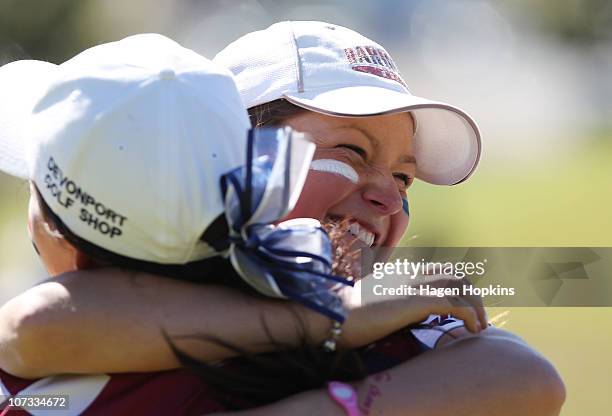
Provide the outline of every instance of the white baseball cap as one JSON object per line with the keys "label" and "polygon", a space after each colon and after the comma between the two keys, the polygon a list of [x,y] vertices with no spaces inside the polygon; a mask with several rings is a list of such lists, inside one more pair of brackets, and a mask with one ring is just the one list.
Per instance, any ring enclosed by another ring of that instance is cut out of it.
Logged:
{"label": "white baseball cap", "polygon": [[416,120],[415,144],[414,149],[417,162],[417,177],[432,184],[451,185],[465,181],[474,171],[479,161],[481,150],[480,132],[474,120],[462,110],[452,105],[415,96],[410,93],[391,56],[382,46],[352,30],[330,23],[311,21],[278,22],[264,30],[249,33],[230,44],[215,57],[214,61],[228,67],[234,74],[239,91],[247,108],[282,98],[298,106],[314,111],[334,116],[356,117],[411,112]]}
{"label": "white baseball cap", "polygon": [[[51,210],[72,233],[96,246],[129,258],[162,264],[184,264],[211,256],[212,248],[200,239],[209,225],[225,211],[219,184],[221,176],[245,163],[249,121],[231,74],[227,69],[161,35],[143,34],[91,48],[60,65],[30,60],[13,62],[0,68],[0,170],[34,182]],[[306,159],[295,158],[305,178],[312,153],[300,149]],[[294,185],[301,190],[302,182]]]}

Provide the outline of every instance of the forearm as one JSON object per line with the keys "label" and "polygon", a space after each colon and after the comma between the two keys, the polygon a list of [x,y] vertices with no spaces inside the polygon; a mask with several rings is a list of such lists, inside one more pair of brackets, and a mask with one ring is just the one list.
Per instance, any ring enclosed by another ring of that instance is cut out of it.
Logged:
{"label": "forearm", "polygon": [[[539,416],[558,415],[565,396],[563,384],[552,366],[524,345],[501,337],[476,337],[460,339],[439,349],[426,353],[389,370],[369,377],[356,384],[362,415],[409,416],[444,416],[453,415]],[[343,415],[339,407],[330,400],[325,388],[293,396],[268,406],[241,412],[223,414],[240,416],[281,415],[289,414],[296,416],[316,414]],[[312,409],[326,409],[318,413]]]}
{"label": "forearm", "polygon": [[555,370],[547,361],[523,344],[497,337],[477,336],[458,340],[436,350],[425,353],[384,373],[368,378],[360,389],[360,400],[364,414],[401,415],[490,415],[503,416],[508,415],[535,416],[558,415],[565,396],[563,384]]}
{"label": "forearm", "polygon": [[[224,287],[194,284],[161,277],[112,269],[99,269],[94,271],[69,273],[36,286],[16,297],[0,308],[0,369],[25,378],[35,378],[58,373],[131,372],[155,371],[176,368],[180,365],[163,335],[162,329],[181,350],[202,361],[212,361],[232,357],[236,354],[205,337],[213,337],[250,352],[268,352],[275,348],[263,327],[264,321],[274,341],[296,346],[305,340],[318,346],[328,335],[332,323],[328,318],[292,302],[262,298]],[[359,347],[380,338],[406,325],[406,313],[402,313],[402,304],[398,301],[394,307],[386,307],[387,318],[380,322],[379,305],[362,307],[359,312],[348,317],[340,343],[341,347]]]}
{"label": "forearm", "polygon": [[[114,269],[100,269],[92,271],[69,273],[30,289],[0,308],[0,367],[18,376],[32,378],[59,373],[133,372],[155,371],[176,368],[179,364],[164,335],[164,331],[180,350],[201,361],[211,361],[233,357],[236,353],[215,342],[212,337],[248,352],[257,353],[271,351],[277,347],[270,343],[271,339],[289,346],[297,346],[305,341],[317,345],[327,338],[331,323],[329,319],[309,309],[288,301],[265,299],[228,288],[209,285],[199,285],[166,278]],[[479,315],[477,309],[452,307],[440,299],[398,299],[358,307],[349,313],[340,342],[340,348],[354,348],[368,344],[412,323],[417,323],[432,313],[455,313],[474,328]],[[485,319],[481,312],[479,319]]]}
{"label": "forearm", "polygon": [[[231,357],[233,352],[205,339],[197,339],[197,335],[212,336],[253,352],[270,351],[268,335],[262,330],[261,321],[265,320],[274,339],[298,345],[302,336],[296,319],[301,319],[314,342],[319,342],[325,337],[330,325],[329,320],[287,302],[260,299],[226,288],[207,285],[196,285],[164,278],[109,269],[97,271],[89,275],[68,274],[34,287],[0,307],[0,366],[18,376],[33,378],[58,373],[127,372],[152,371],[176,368],[179,364],[162,334],[163,329],[180,349],[202,360],[209,361]],[[183,336],[195,336],[189,340]]]}
{"label": "forearm", "polygon": [[[194,284],[166,278],[114,269],[98,269],[93,271],[69,273],[41,284],[16,297],[0,309],[0,367],[13,374],[27,378],[33,378],[59,373],[131,372],[155,371],[175,368],[180,365],[163,335],[163,330],[182,351],[202,361],[211,361],[233,357],[235,352],[211,341],[212,337],[253,353],[273,351],[269,333],[274,341],[297,347],[304,341],[318,346],[328,335],[331,324],[329,319],[294,302],[266,299],[223,287]],[[340,348],[356,348],[377,340],[407,325],[425,318],[431,311],[423,305],[411,307],[404,300],[399,299],[360,307],[349,313],[340,342]],[[270,333],[264,331],[264,321]]]}

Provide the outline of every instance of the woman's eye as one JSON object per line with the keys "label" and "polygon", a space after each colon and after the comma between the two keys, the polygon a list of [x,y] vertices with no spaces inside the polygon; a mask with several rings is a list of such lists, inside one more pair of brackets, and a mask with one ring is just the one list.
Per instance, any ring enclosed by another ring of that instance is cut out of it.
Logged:
{"label": "woman's eye", "polygon": [[402,186],[406,189],[407,188],[411,185],[412,181],[412,178],[409,176],[405,174],[399,173],[397,173],[393,176],[397,179],[402,182]]}
{"label": "woman's eye", "polygon": [[334,147],[339,148],[345,148],[350,150],[356,153],[361,157],[364,159],[367,159],[367,152],[362,148],[358,146],[349,144],[341,144]]}

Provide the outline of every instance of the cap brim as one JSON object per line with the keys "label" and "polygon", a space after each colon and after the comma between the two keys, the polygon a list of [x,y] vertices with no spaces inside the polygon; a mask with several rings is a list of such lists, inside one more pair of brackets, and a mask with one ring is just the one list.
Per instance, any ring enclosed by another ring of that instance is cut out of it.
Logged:
{"label": "cap brim", "polygon": [[0,104],[0,171],[19,178],[28,179],[30,175],[29,166],[27,155],[28,143],[28,135],[25,130],[29,127],[29,118],[35,105],[45,91],[55,73],[57,66],[47,62],[28,60],[23,60],[10,63],[0,67],[0,89],[1,93]]}
{"label": "cap brim", "polygon": [[480,158],[481,150],[481,138],[479,128],[473,119],[461,109],[445,103],[433,101],[405,93],[384,88],[369,86],[353,86],[349,87],[285,94],[284,98],[296,105],[314,111],[334,116],[359,117],[410,112],[415,116],[417,126],[414,143],[414,155],[417,161],[417,177],[429,183],[440,185],[452,185],[465,181],[475,170]]}

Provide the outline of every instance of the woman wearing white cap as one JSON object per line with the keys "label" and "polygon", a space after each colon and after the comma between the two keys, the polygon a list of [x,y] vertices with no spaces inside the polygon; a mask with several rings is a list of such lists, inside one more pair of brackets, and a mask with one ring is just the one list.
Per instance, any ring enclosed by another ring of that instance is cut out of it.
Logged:
{"label": "woman wearing white cap", "polygon": [[[51,276],[73,271],[119,266],[133,271],[129,282],[138,285],[138,271],[150,271],[180,279],[222,274],[230,280],[249,272],[247,283],[259,290],[272,289],[265,284],[274,282],[281,290],[310,293],[301,289],[307,278],[309,287],[320,291],[309,298],[331,314],[344,314],[339,298],[330,289],[331,249],[327,235],[315,221],[290,221],[271,226],[291,209],[303,185],[315,146],[301,135],[285,130],[251,131],[246,139],[250,125],[229,71],[163,36],[148,34],[94,47],[59,65],[38,61],[19,61],[0,67],[0,170],[29,181],[31,190],[28,225],[34,245]],[[133,414],[135,408],[143,414],[177,413],[182,414],[209,413],[223,408],[215,404],[214,394],[198,378],[183,372],[131,375],[54,376],[34,381],[19,379],[0,370],[0,415],[12,411],[37,415],[52,408],[57,415],[87,415]],[[227,225],[223,240],[209,239],[206,233],[222,217]],[[272,268],[279,260],[295,263],[295,250],[307,261],[279,270]],[[16,303],[10,302],[2,308],[9,323],[20,315],[10,315]],[[62,341],[49,337],[44,342],[47,349],[60,348]],[[172,398],[152,400],[152,395],[161,390]],[[1,327],[2,336],[21,336]],[[61,292],[61,284],[51,282],[46,286]],[[112,303],[101,291],[90,294]],[[36,308],[39,301],[33,295],[29,307]],[[104,354],[102,348],[91,353]],[[51,400],[41,402],[43,395]],[[52,295],[53,291],[37,293]]]}
{"label": "woman wearing white cap", "polygon": [[[301,197],[313,194],[306,207],[299,202],[291,215],[300,216],[360,218],[359,213],[368,213],[370,218],[377,218],[368,207],[388,218],[389,231],[374,242],[382,246],[396,246],[407,227],[408,214],[405,190],[415,178],[437,185],[454,185],[464,181],[475,171],[481,152],[480,133],[473,119],[457,107],[411,95],[390,54],[379,44],[347,28],[322,22],[281,22],[264,30],[245,35],[222,50],[214,60],[228,67],[234,73],[238,88],[255,125],[287,125],[311,134],[317,146],[312,169],[343,174],[348,181],[358,177],[356,186],[344,184],[347,193],[339,193],[327,177],[315,180],[317,172],[312,172]],[[430,338],[430,347],[442,347],[430,355],[417,357],[379,376],[359,384],[359,402],[361,409],[376,414],[538,414],[558,414],[563,400],[563,385],[552,367],[528,349],[522,340],[501,330],[490,328],[466,342],[458,341],[444,347],[445,337],[428,334],[419,340]],[[270,410],[300,413],[297,402],[306,407],[314,405],[323,393],[312,392],[278,404]],[[469,333],[452,321],[445,328],[459,338]],[[395,402],[383,396],[394,391],[403,393],[403,401]],[[466,397],[497,397],[492,402],[466,401]],[[397,196],[394,203],[392,193],[398,191],[406,211],[400,211]],[[358,168],[355,177],[339,161]],[[505,372],[510,361],[515,366],[511,372]],[[443,377],[445,388],[435,388]],[[534,396],[523,389],[543,392]],[[501,366],[486,375],[497,364]]]}
{"label": "woman wearing white cap", "polygon": [[[346,218],[359,226],[357,233],[366,245],[396,245],[407,224],[408,214],[405,190],[415,177],[437,184],[454,184],[465,180],[476,167],[480,151],[478,130],[468,116],[456,108],[410,96],[390,57],[379,45],[345,28],[318,22],[277,24],[264,31],[247,35],[225,49],[216,59],[234,71],[243,100],[256,119],[269,117],[271,122],[291,125],[311,133],[318,147],[309,181],[293,215],[320,218]],[[403,387],[417,396],[430,390],[437,376],[430,370],[435,363],[445,363],[435,367],[461,387],[485,384],[485,396],[501,399],[474,406],[450,387],[443,392],[429,395],[432,401],[413,405],[432,406],[437,403],[448,410],[460,405],[489,414],[499,414],[508,409],[506,399],[522,395],[527,409],[523,414],[542,409],[536,406],[538,399],[559,391],[558,379],[547,363],[516,342],[503,339],[500,331],[487,330],[495,335],[465,342],[458,342],[431,355],[419,357],[402,365],[405,371],[422,382]],[[166,368],[176,365],[166,350],[161,350],[156,324],[135,332],[152,343],[135,343],[129,360],[113,357],[106,363],[96,360],[104,371],[120,370],[129,371]],[[121,282],[114,282],[117,294],[99,273],[89,276],[91,284],[105,285],[117,302],[114,317],[105,306],[92,302],[87,305],[83,316],[99,316],[102,309],[117,332],[135,328],[123,314],[142,317],[157,311],[135,301]],[[161,292],[158,299],[165,311],[177,312],[168,304],[184,302],[187,316],[160,317],[164,323],[171,322],[178,333],[197,333],[203,330],[202,323],[189,318],[196,315],[197,305],[190,303],[192,288],[172,287],[172,291]],[[249,345],[249,337],[257,335],[257,325],[240,327],[240,334],[225,332],[226,338],[239,345]],[[482,357],[495,355],[496,360],[500,353],[515,361],[513,371],[494,361],[482,365],[474,378],[471,370]],[[268,323],[276,335],[292,339],[292,324],[285,317],[274,323]],[[54,361],[65,371],[97,371],[91,361],[74,362],[66,369],[66,359]],[[412,321],[394,322],[382,321],[375,339]],[[326,322],[314,319],[314,339],[324,339]],[[208,344],[202,358],[214,359],[223,356],[222,352]],[[77,300],[79,292],[77,280],[67,277],[65,283]],[[168,288],[170,284],[150,277],[150,286]],[[353,319],[353,325],[367,327],[367,315],[356,315],[366,319]],[[534,385],[542,389],[543,395],[527,394]],[[209,313],[215,304],[212,298],[210,303],[202,306]],[[366,338],[354,335],[355,343],[364,343]],[[229,298],[234,295],[218,292],[216,296]],[[88,328],[75,324],[74,328],[86,332]],[[107,273],[119,280],[118,272]],[[553,400],[547,403],[554,407],[559,404]],[[515,385],[520,373],[521,386]],[[112,337],[112,332],[106,332],[107,340]],[[275,304],[269,310],[280,311]],[[508,394],[508,386],[513,386],[512,394]],[[299,107],[287,106],[286,100]],[[415,130],[413,146],[410,140]]]}

